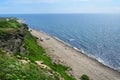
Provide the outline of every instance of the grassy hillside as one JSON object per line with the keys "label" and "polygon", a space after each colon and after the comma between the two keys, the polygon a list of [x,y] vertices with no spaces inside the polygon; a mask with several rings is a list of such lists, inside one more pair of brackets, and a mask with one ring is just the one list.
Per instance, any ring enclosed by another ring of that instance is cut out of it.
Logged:
{"label": "grassy hillside", "polygon": [[0,28],[18,28],[22,26],[22,22],[20,25],[19,21],[18,23],[16,18],[0,18]]}
{"label": "grassy hillside", "polygon": [[17,30],[15,29],[21,28],[19,27],[23,26],[23,24],[18,22],[17,21],[15,18],[0,18],[0,34],[3,34],[13,32]]}
{"label": "grassy hillside", "polygon": [[57,74],[55,73],[54,72],[53,76],[49,75],[49,73],[50,71],[46,69],[40,68],[42,67],[37,67],[37,65],[35,63],[31,62],[24,64],[23,64],[14,56],[11,57],[9,56],[5,53],[1,51],[0,52],[0,80],[59,80],[59,78]]}
{"label": "grassy hillside", "polygon": [[[14,35],[11,37],[15,36],[16,40],[15,38],[15,42],[18,38],[22,40],[21,42],[22,47],[24,51],[20,52],[22,51],[17,50],[18,52],[11,54],[7,51],[4,50],[4,48],[6,49],[6,47],[3,46],[7,45],[6,44],[1,47],[0,45],[0,49],[0,80],[60,80],[62,77],[65,80],[75,80],[75,79],[67,74],[66,71],[69,68],[64,66],[60,64],[58,64],[52,63],[51,59],[46,55],[45,49],[44,49],[37,44],[36,39],[36,38],[32,36],[28,30],[26,25],[18,22],[17,23],[16,19],[2,18],[0,20],[0,39],[4,38],[4,36],[8,35],[12,33],[12,34],[16,34],[16,32],[20,32],[20,28],[24,27],[25,28],[21,30],[25,30],[21,33],[24,33],[24,35],[18,34],[19,35]],[[35,63],[38,62],[43,62],[40,65]],[[16,45],[16,41],[15,43],[9,45]],[[10,37],[6,39],[5,39],[7,42]],[[25,38],[24,39],[22,38],[21,37],[21,36]],[[1,41],[5,42],[2,40],[0,40]],[[20,49],[21,47],[21,46],[19,47]],[[42,67],[45,66],[47,67]],[[12,42],[14,42],[13,40]]]}

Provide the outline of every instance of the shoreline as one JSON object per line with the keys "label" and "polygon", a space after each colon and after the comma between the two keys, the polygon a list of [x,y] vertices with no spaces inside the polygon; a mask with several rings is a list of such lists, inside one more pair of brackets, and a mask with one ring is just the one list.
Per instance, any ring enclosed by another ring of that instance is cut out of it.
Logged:
{"label": "shoreline", "polygon": [[[85,54],[79,50],[76,50],[75,48],[68,44],[58,38],[45,33],[46,32],[36,30],[30,29],[32,34],[33,35],[38,38],[43,37],[44,38],[50,38],[50,40],[47,40],[41,41],[38,39],[38,44],[42,46],[42,47],[46,49],[47,54],[51,57],[52,60],[53,58],[53,61],[57,61],[56,62],[64,64],[70,67],[71,69],[72,67],[72,71],[70,73],[78,80],[79,80],[80,76],[83,74],[87,74],[90,78],[92,80],[119,80],[120,78],[120,73],[118,71],[111,68],[101,63],[97,60]],[[61,51],[62,50],[64,51]]]}
{"label": "shoreline", "polygon": [[41,32],[55,39],[61,43],[64,44],[69,47],[73,49],[81,54],[85,55],[86,56],[91,59],[95,60],[96,61],[102,65],[111,69],[118,72],[119,74],[120,72],[119,71],[108,66],[106,65],[108,64],[105,64],[95,58],[90,55],[87,55],[84,51],[80,50],[76,47],[74,47],[71,45],[67,43],[66,43],[60,39],[56,37],[49,35],[46,33],[42,31],[38,31]]}
{"label": "shoreline", "polygon": [[53,38],[63,44],[73,49],[81,54],[85,55],[86,56],[91,59],[95,60],[96,61],[102,65],[111,69],[118,72],[119,74],[120,72],[120,71],[117,70],[108,66],[108,65],[103,63],[90,55],[88,55],[83,51],[79,49],[76,47],[74,47],[68,43],[67,43],[63,41],[57,37],[50,35],[41,30],[32,29],[30,30],[34,30],[47,35]]}
{"label": "shoreline", "polygon": [[98,60],[90,55],[87,55],[84,51],[80,50],[76,47],[74,47],[71,45],[65,42],[58,38],[54,36],[52,36],[42,31],[38,31],[41,32],[55,39],[61,43],[73,49],[81,54],[82,54],[89,58],[93,60],[106,67],[112,69],[112,70],[117,72],[120,73],[119,71],[115,69],[108,66],[107,64],[103,63],[99,60]]}

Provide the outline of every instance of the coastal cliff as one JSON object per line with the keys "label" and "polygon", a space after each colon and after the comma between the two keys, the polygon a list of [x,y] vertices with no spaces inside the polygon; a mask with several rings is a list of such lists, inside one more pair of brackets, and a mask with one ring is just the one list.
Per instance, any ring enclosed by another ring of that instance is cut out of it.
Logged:
{"label": "coastal cliff", "polygon": [[[21,53],[25,53],[24,42],[23,44],[25,33],[24,34],[24,29],[25,29],[27,28],[23,26],[24,27],[22,27],[18,29],[16,29],[16,30],[11,28],[10,30],[10,28],[5,30],[9,32],[5,33],[4,31],[4,33],[0,35],[0,44],[1,42],[0,47],[1,48],[6,51],[10,53],[19,53],[17,52]],[[13,32],[11,31],[14,30]]]}
{"label": "coastal cliff", "polygon": [[46,55],[45,49],[44,49],[38,45],[37,46],[36,38],[32,36],[28,30],[28,28],[26,24],[22,23],[19,19],[13,18],[0,18],[0,65],[0,79],[3,80],[39,80],[76,80],[71,76],[69,76],[66,72],[67,69],[68,71],[68,67],[66,67],[60,64],[53,63],[51,59]]}

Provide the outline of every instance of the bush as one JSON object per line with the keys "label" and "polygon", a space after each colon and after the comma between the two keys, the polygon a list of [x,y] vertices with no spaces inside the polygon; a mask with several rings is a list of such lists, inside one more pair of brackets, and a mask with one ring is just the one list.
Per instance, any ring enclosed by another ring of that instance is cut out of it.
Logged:
{"label": "bush", "polygon": [[81,77],[81,80],[90,80],[88,76],[85,74],[84,73]]}

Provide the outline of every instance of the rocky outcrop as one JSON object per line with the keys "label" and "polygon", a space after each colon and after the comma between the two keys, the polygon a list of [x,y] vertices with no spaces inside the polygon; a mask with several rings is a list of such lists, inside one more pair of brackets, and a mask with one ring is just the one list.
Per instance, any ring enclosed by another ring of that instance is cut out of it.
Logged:
{"label": "rocky outcrop", "polygon": [[7,52],[11,53],[15,53],[13,54],[18,53],[25,54],[26,52],[23,41],[24,41],[25,34],[24,30],[28,28],[26,26],[25,28],[26,24],[25,26],[18,28],[20,29],[16,29],[16,31],[12,32],[7,32],[1,35],[0,36],[0,48]]}

